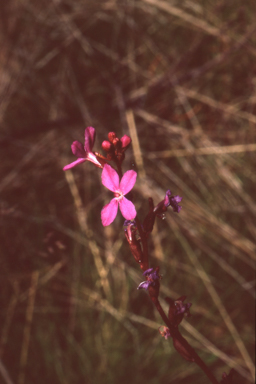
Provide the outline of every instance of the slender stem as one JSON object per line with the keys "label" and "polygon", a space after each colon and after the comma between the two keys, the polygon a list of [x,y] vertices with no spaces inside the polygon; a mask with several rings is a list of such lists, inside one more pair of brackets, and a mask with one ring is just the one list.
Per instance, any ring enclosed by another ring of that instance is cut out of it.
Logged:
{"label": "slender stem", "polygon": [[123,175],[122,168],[120,163],[117,159],[116,157],[114,160],[117,166],[117,172],[119,176],[121,182],[121,180]]}
{"label": "slender stem", "polygon": [[[214,376],[210,370],[187,341],[181,334],[178,328],[171,324],[162,307],[159,301],[154,297],[149,296],[155,305],[163,320],[169,329],[170,331],[171,337],[175,338],[181,344],[184,349],[193,360],[202,370],[210,380],[212,384],[219,384],[219,383]],[[143,248],[143,269],[144,271],[148,269],[149,264],[148,260],[149,260],[148,250],[147,237],[145,233],[137,216],[136,216],[135,220],[140,236]]]}
{"label": "slender stem", "polygon": [[170,322],[165,313],[159,301],[157,300],[152,300],[166,325],[169,328],[171,336],[176,338],[189,353],[194,359],[196,364],[202,369],[209,379],[213,384],[219,384],[219,383],[214,376],[210,370],[187,341],[180,333],[178,329],[178,327],[174,327]]}
{"label": "slender stem", "polygon": [[147,239],[140,222],[137,216],[136,216],[135,220],[137,228],[138,228],[139,233],[141,240],[141,241],[143,248],[143,262],[144,268],[142,269],[147,270],[149,266],[148,258],[149,260],[148,252],[148,248]]}

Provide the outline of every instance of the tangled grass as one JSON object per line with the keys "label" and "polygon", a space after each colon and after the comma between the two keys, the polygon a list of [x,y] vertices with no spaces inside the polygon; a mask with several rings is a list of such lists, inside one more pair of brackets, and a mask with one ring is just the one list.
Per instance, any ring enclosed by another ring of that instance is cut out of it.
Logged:
{"label": "tangled grass", "polygon": [[135,189],[135,203],[139,216],[147,213],[147,198],[152,196],[156,203],[162,199],[167,188],[184,198],[180,215],[168,212],[165,222],[159,221],[152,235],[150,246],[153,266],[159,265],[163,276],[162,295],[176,298],[184,294],[192,304],[192,317],[183,322],[184,334],[219,379],[222,373],[234,366],[237,383],[254,383],[254,320],[256,237],[255,171],[256,163],[256,74],[255,70],[256,46],[255,2],[225,1],[113,0],[105,1],[87,0],[19,1],[11,0],[0,4],[0,59],[1,182],[1,280],[0,377],[6,384],[129,383],[139,384],[174,383],[206,383],[206,379],[196,366],[183,360],[168,342],[160,337],[157,330],[161,323],[144,293],[136,290],[141,274],[134,262],[125,243],[120,216],[110,227],[103,228],[100,221],[100,211],[108,197],[100,182],[100,173],[87,163],[65,174],[61,168],[72,159],[70,145],[74,139],[82,141],[85,126],[95,126],[97,133],[96,147],[100,153],[100,144],[110,130],[121,136],[126,133],[133,138],[133,150],[126,157],[126,168],[136,167],[139,177]]}

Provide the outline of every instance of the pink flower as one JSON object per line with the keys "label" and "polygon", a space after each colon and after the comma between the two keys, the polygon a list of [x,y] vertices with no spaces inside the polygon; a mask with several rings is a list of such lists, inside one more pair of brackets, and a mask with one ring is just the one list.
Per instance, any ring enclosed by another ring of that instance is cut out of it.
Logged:
{"label": "pink flower", "polygon": [[98,161],[97,156],[92,151],[95,139],[95,129],[92,127],[87,127],[85,130],[85,141],[84,146],[78,141],[74,141],[71,147],[73,154],[79,158],[75,161],[67,165],[63,168],[64,171],[72,168],[81,163],[86,162],[84,161],[89,161],[93,163],[97,166],[101,168],[103,168],[102,164]]}
{"label": "pink flower", "polygon": [[124,219],[131,220],[135,218],[137,213],[134,205],[131,201],[124,197],[127,193],[131,191],[136,181],[137,173],[132,170],[127,171],[123,176],[120,183],[119,181],[119,177],[116,171],[109,165],[105,163],[102,173],[102,183],[105,187],[114,192],[114,198],[110,201],[111,202],[102,208],[101,214],[101,218],[103,226],[107,226],[111,224],[114,220],[117,214],[118,208],[118,204]]}

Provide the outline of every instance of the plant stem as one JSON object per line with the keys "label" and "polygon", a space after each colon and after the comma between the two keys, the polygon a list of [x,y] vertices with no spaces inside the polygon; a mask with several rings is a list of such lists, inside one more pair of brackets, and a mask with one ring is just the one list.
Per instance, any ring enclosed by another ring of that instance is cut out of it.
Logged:
{"label": "plant stem", "polygon": [[169,328],[171,336],[176,338],[182,345],[189,354],[194,358],[194,362],[202,369],[211,382],[211,383],[215,384],[219,384],[219,383],[204,362],[181,334],[179,331],[178,327],[173,326],[170,322],[165,313],[159,301],[157,300],[152,300],[166,325]]}
{"label": "plant stem", "polygon": [[136,225],[138,229],[141,240],[142,245],[143,249],[143,264],[144,268],[143,269],[144,271],[148,269],[149,265],[148,258],[149,260],[148,253],[148,248],[147,239],[140,222],[137,216],[136,215],[135,222],[136,220]]}

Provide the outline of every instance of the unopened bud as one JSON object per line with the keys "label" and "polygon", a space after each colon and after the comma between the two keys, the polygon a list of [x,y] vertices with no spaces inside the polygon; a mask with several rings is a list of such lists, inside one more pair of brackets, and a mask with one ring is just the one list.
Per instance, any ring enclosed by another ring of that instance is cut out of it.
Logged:
{"label": "unopened bud", "polygon": [[107,152],[109,152],[111,150],[112,144],[108,141],[106,140],[102,142],[102,149]]}
{"label": "unopened bud", "polygon": [[114,132],[109,132],[108,134],[108,138],[111,143],[113,143],[113,141],[116,137],[116,133]]}
{"label": "unopened bud", "polygon": [[126,149],[130,144],[131,142],[131,138],[129,136],[125,135],[120,139],[122,144],[122,149]]}
{"label": "unopened bud", "polygon": [[121,150],[122,144],[119,138],[118,139],[117,137],[113,139],[113,144],[118,151]]}

